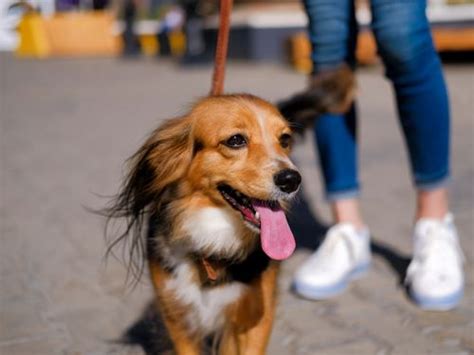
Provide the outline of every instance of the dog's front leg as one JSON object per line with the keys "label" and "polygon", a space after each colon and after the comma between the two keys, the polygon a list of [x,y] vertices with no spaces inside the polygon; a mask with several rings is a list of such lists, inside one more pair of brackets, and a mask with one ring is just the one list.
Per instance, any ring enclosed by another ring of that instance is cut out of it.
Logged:
{"label": "dog's front leg", "polygon": [[201,344],[196,338],[190,337],[180,325],[181,324],[175,321],[176,320],[171,320],[165,316],[163,317],[168,331],[173,344],[176,355],[201,355]]}
{"label": "dog's front leg", "polygon": [[276,285],[278,270],[278,264],[272,262],[269,267],[256,281],[251,284],[247,293],[234,305],[230,308],[229,312],[228,321],[221,340],[219,351],[219,355],[262,355],[266,353],[266,349],[270,338],[273,323],[276,300]]}
{"label": "dog's front leg", "polygon": [[172,294],[166,294],[164,285],[169,276],[166,271],[163,270],[159,264],[151,260],[149,262],[151,279],[154,286],[157,297],[157,306],[172,342],[175,351],[177,355],[200,355],[201,351],[201,339],[198,337],[190,334],[184,322],[186,309],[177,304]]}

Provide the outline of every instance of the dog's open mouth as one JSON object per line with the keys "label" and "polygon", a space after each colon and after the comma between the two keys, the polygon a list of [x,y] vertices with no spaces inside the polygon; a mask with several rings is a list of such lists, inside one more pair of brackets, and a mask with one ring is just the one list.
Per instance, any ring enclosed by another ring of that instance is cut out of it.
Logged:
{"label": "dog's open mouth", "polygon": [[249,197],[226,184],[219,184],[218,189],[223,197],[231,207],[240,212],[245,222],[251,226],[249,227],[260,234],[262,250],[271,258],[277,260],[282,260],[288,258],[293,252],[296,246],[294,238],[289,226],[284,212],[277,201],[263,201]]}
{"label": "dog's open mouth", "polygon": [[260,225],[261,226],[259,213],[254,209],[253,204],[257,200],[253,199],[225,184],[221,184],[217,187],[219,191],[223,197],[229,204],[233,208],[237,210],[241,213],[244,220],[251,224],[254,228],[260,229]]}

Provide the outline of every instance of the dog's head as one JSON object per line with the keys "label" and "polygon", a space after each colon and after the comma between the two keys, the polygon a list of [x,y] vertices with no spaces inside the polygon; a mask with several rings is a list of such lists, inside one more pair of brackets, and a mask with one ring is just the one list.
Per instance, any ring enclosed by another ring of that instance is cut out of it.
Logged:
{"label": "dog's head", "polygon": [[[131,171],[115,206],[116,216],[129,217],[129,229],[140,227],[145,212],[156,213],[161,210],[166,210],[166,215],[173,223],[171,234],[178,242],[189,243],[189,235],[202,233],[191,238],[194,246],[212,252],[215,246],[221,246],[223,250],[232,249],[231,243],[236,248],[254,243],[260,233],[262,237],[262,245],[267,254],[277,259],[282,259],[292,253],[286,222],[280,205],[292,198],[299,188],[301,177],[289,157],[292,140],[291,130],[285,120],[274,106],[263,100],[250,95],[223,95],[203,99],[196,104],[187,115],[167,121],[153,132],[141,149],[133,156]],[[241,240],[237,243],[225,235],[226,231]]]}
{"label": "dog's head", "polygon": [[240,212],[244,221],[251,226],[259,227],[255,217],[247,215],[247,207],[252,208],[252,202],[275,202],[288,200],[295,194],[302,179],[289,158],[292,140],[291,131],[286,122],[274,106],[261,99],[248,95],[218,97],[207,99],[199,103],[190,114],[189,118],[192,123],[191,138],[193,153],[188,171],[185,177],[195,191],[206,195],[217,205],[225,204]]}

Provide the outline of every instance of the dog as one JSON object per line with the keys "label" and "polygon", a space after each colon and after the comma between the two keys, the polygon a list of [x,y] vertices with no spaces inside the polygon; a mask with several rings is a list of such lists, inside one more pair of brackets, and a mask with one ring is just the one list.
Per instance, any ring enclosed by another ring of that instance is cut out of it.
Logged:
{"label": "dog", "polygon": [[198,101],[185,116],[169,120],[156,129],[131,159],[131,168],[120,192],[107,213],[110,218],[123,217],[127,220],[126,230],[110,247],[125,239],[129,243],[132,257],[138,257],[138,268],[146,261],[156,297],[156,303],[177,354],[182,355],[200,354],[204,338],[214,335],[218,338],[217,350],[219,354],[264,354],[270,337],[277,297],[276,284],[280,260],[288,258],[295,248],[295,242],[285,216],[286,207],[296,194],[301,184],[301,175],[289,157],[292,144],[292,131],[288,123],[277,108],[263,99],[247,94],[211,96]]}

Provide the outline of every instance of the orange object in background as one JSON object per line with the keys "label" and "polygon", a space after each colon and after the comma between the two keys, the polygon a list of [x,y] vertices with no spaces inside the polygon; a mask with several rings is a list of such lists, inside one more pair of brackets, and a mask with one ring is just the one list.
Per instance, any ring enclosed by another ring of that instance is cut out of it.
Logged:
{"label": "orange object in background", "polygon": [[465,28],[447,28],[433,31],[433,37],[437,50],[442,51],[451,51],[474,50],[474,27],[467,27]]}
{"label": "orange object in background", "polygon": [[359,32],[357,40],[356,57],[358,62],[363,65],[369,65],[374,64],[378,61],[377,47],[373,33],[370,31],[367,30]]}
{"label": "orange object in background", "polygon": [[290,61],[293,66],[298,72],[303,73],[310,73],[312,69],[311,52],[311,45],[306,33],[300,32],[291,37],[289,41],[289,51]]}
{"label": "orange object in background", "polygon": [[141,50],[144,55],[147,56],[151,57],[152,56],[156,56],[159,52],[159,42],[158,42],[156,34],[143,34],[138,36],[138,38],[140,45]]}
{"label": "orange object in background", "polygon": [[31,12],[24,14],[18,26],[18,31],[20,35],[20,42],[18,47],[16,50],[16,54],[22,57],[27,57],[44,58],[51,55],[50,41],[48,40],[46,30],[43,19],[39,14]]}
{"label": "orange object in background", "polygon": [[[160,44],[156,34],[140,34],[138,37],[142,53],[146,56],[155,56],[159,53],[160,49]],[[176,30],[167,34],[169,41],[171,53],[172,56],[177,57],[183,56],[185,52],[186,40],[185,35],[181,30]]]}
{"label": "orange object in background", "polygon": [[43,58],[57,56],[65,57],[84,56],[114,56],[119,54],[121,50],[121,39],[113,33],[114,18],[110,13],[102,11],[88,11],[84,12],[78,12],[58,13],[51,17],[47,18],[41,16],[35,13],[26,14],[22,20],[19,27],[20,35],[20,45],[16,52],[19,56]]}
{"label": "orange object in background", "polygon": [[[432,34],[435,47],[438,52],[455,51],[470,51],[474,50],[474,28],[470,27],[461,27],[457,28],[443,27],[434,27],[432,30]],[[356,56],[359,63],[366,65],[374,64],[377,60],[377,48],[374,37],[371,31],[363,31],[359,34],[357,46]]]}

